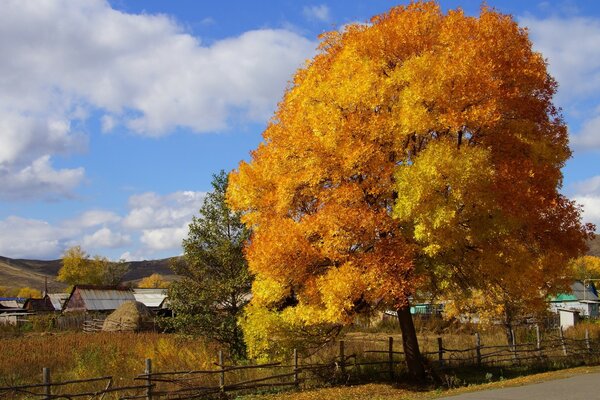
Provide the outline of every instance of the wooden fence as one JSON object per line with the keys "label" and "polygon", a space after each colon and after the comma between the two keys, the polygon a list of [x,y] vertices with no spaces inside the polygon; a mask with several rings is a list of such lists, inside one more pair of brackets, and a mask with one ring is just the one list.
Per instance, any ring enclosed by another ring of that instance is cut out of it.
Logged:
{"label": "wooden fence", "polygon": [[[52,382],[49,368],[43,368],[42,383],[27,385],[0,387],[0,398],[74,399],[84,397],[102,399],[107,395],[123,400],[128,399],[186,399],[218,397],[229,392],[250,392],[267,388],[304,388],[308,381],[319,378],[329,383],[347,383],[353,380],[367,381],[371,379],[394,381],[403,370],[404,362],[403,352],[395,350],[394,339],[389,337],[386,344],[379,349],[365,350],[360,353],[347,354],[351,346],[345,341],[339,341],[336,356],[332,356],[327,362],[316,363],[301,359],[295,349],[289,363],[269,363],[245,365],[229,365],[224,362],[223,352],[219,352],[213,369],[182,371],[153,371],[152,360],[146,359],[143,372],[133,378],[136,384],[128,386],[113,386],[113,378],[108,376],[89,379]],[[537,328],[535,342],[518,344],[515,339],[511,345],[497,346],[484,345],[478,333],[473,336],[474,346],[469,348],[455,349],[445,347],[442,338],[437,339],[437,351],[423,352],[433,367],[441,371],[463,366],[523,365],[574,358],[596,362],[600,359],[600,340],[591,340],[587,331],[584,339],[567,339],[559,328],[554,334],[541,337]]]}

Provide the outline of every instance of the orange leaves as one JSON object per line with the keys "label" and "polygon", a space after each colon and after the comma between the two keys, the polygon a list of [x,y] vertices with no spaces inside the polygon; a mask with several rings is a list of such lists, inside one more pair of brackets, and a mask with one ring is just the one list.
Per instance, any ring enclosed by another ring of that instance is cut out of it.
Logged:
{"label": "orange leaves", "polygon": [[323,36],[319,54],[297,74],[263,136],[265,141],[253,154],[252,161],[231,174],[228,197],[232,206],[245,212],[245,220],[255,231],[246,257],[257,278],[253,315],[269,312],[277,313],[277,324],[345,324],[363,310],[404,305],[417,290],[445,290],[445,295],[459,294],[466,285],[481,291],[491,288],[505,296],[522,297],[533,284],[538,298],[562,283],[564,261],[582,251],[589,229],[581,226],[579,209],[557,192],[562,178],[560,170],[570,153],[564,124],[551,101],[557,85],[547,74],[543,56],[533,51],[526,32],[509,17],[484,7],[479,17],[468,17],[460,10],[443,13],[434,1],[418,1],[373,18],[371,25],[355,25]]}

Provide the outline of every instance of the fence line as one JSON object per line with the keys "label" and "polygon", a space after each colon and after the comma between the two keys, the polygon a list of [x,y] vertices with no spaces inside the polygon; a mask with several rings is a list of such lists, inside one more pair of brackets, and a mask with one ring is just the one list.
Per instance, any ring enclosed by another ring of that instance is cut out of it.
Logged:
{"label": "fence line", "polygon": [[[346,341],[340,340],[337,356],[325,363],[301,363],[299,355],[295,349],[290,364],[268,363],[245,365],[227,365],[224,361],[223,352],[219,351],[215,369],[180,371],[153,371],[151,359],[146,359],[144,372],[135,376],[133,381],[140,381],[139,385],[114,387],[112,376],[58,382],[52,381],[49,368],[43,368],[42,383],[27,385],[0,387],[0,398],[37,398],[47,400],[53,399],[86,397],[103,399],[105,394],[117,394],[119,399],[176,399],[181,400],[228,392],[247,392],[263,388],[284,387],[299,388],[301,384],[311,379],[311,375],[326,373],[337,382],[348,382],[351,376],[360,374],[361,367],[381,367],[374,372],[384,374],[391,382],[395,379],[397,367],[404,363],[404,353],[394,349],[394,339],[389,336],[386,349],[362,351],[361,355],[383,355],[382,360],[362,359],[356,354],[347,354]],[[484,345],[478,333],[474,337],[474,346],[462,349],[445,348],[441,337],[437,339],[438,351],[422,352],[436,368],[443,369],[472,365],[485,366],[504,364],[516,365],[562,359],[573,356],[586,357],[600,357],[600,340],[591,340],[587,331],[584,339],[567,339],[559,329],[557,336],[551,335],[542,339],[537,328],[535,343],[516,343],[516,339],[509,345]],[[243,377],[237,373],[259,369],[272,370],[265,376]],[[86,387],[75,390],[78,385],[104,383],[93,391]],[[64,387],[73,388],[73,393],[58,393]]]}

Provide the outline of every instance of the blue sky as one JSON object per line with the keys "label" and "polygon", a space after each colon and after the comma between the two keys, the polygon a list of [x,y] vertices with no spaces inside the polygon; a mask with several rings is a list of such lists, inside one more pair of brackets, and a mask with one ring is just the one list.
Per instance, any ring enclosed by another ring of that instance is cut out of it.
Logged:
{"label": "blue sky", "polygon": [[[318,34],[355,22],[362,22],[403,2],[381,1],[196,1],[72,0],[36,1],[6,0],[0,6],[0,255],[18,258],[57,259],[67,247],[79,244],[90,253],[134,260],[158,258],[181,254],[180,245],[192,216],[197,213],[214,173],[235,168],[261,140],[261,134],[294,71],[315,54]],[[562,108],[570,133],[574,156],[565,168],[564,193],[585,206],[585,221],[600,223],[600,3],[592,1],[489,1],[488,5],[515,16],[520,25],[528,27],[535,48],[548,59],[550,72],[561,84],[555,103]],[[479,13],[479,1],[441,1],[443,9],[461,7],[470,15]]]}

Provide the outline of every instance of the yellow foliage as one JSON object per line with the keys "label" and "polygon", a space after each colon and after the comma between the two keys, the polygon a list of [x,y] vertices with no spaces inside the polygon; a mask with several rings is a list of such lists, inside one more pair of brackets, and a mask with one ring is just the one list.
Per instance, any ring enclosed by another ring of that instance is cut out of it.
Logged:
{"label": "yellow foliage", "polygon": [[16,297],[23,298],[33,298],[38,299],[42,298],[42,292],[38,290],[33,288],[27,287],[22,287],[18,292]]}
{"label": "yellow foliage", "polygon": [[154,273],[142,279],[141,279],[137,286],[140,288],[167,288],[170,286],[170,282],[161,275],[157,273]]}
{"label": "yellow foliage", "polygon": [[[418,290],[451,298],[465,298],[464,293],[496,293],[505,315],[513,314],[526,303],[537,304],[566,285],[566,261],[581,254],[592,227],[582,226],[579,207],[558,192],[562,179],[561,169],[570,155],[566,127],[552,101],[557,85],[547,73],[544,57],[533,50],[526,32],[510,17],[483,6],[479,17],[466,16],[460,9],[444,14],[437,3],[430,1],[396,7],[372,19],[369,25],[349,25],[344,31],[324,34],[317,57],[297,72],[250,162],[242,162],[229,178],[228,200],[232,208],[244,212],[243,221],[254,230],[246,254],[251,272],[256,276],[255,293],[245,330],[251,354],[271,346],[269,332],[290,325],[303,329],[350,323],[354,314],[380,308],[403,308]],[[499,312],[493,304],[487,309]]]}
{"label": "yellow foliage", "polygon": [[574,279],[584,280],[585,279],[600,279],[600,257],[594,256],[586,255],[579,258],[572,260],[569,265],[572,274]]}

